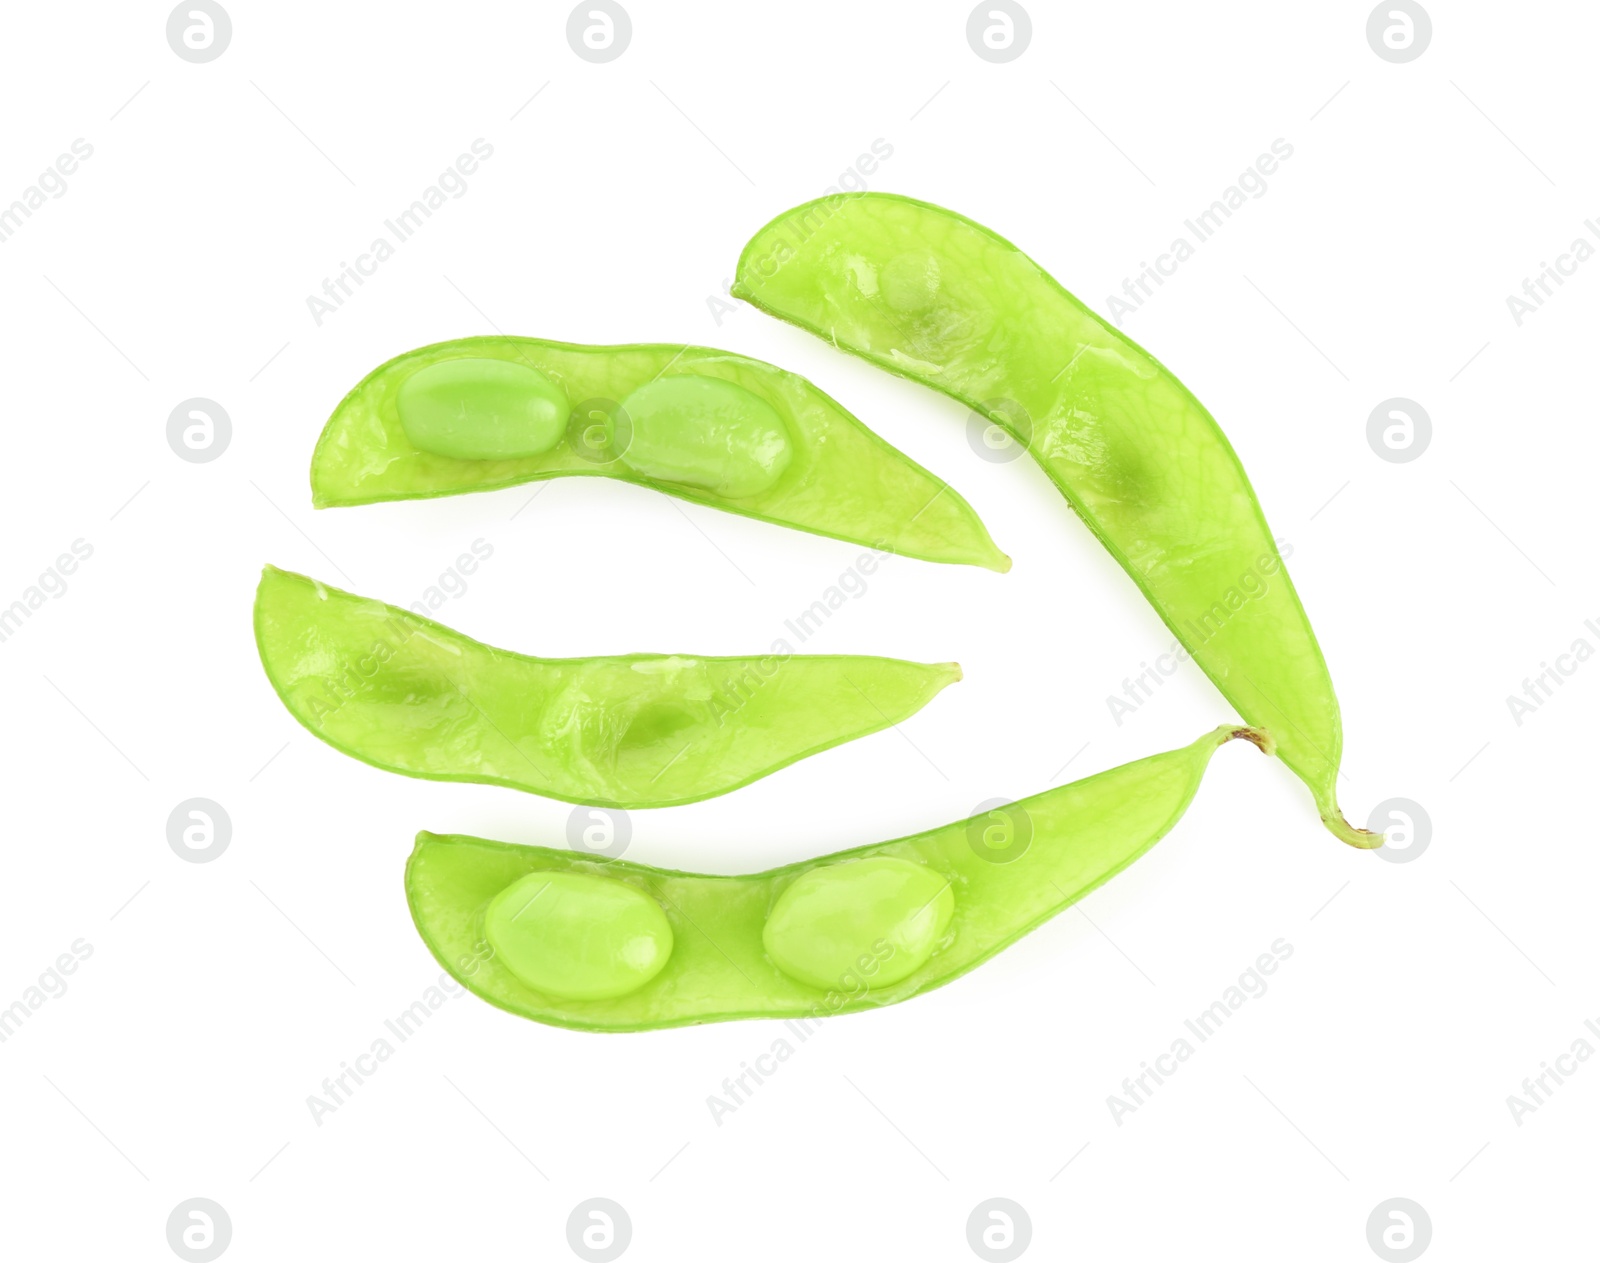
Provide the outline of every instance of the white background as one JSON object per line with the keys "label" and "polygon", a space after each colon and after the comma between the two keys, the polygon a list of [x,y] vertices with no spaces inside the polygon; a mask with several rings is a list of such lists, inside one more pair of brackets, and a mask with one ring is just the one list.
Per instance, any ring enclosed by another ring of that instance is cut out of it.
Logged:
{"label": "white background", "polygon": [[[94,954],[0,1049],[4,1239],[16,1259],[168,1259],[167,1214],[196,1195],[221,1203],[234,1225],[227,1258],[567,1258],[566,1217],[592,1195],[620,1202],[634,1225],[628,1259],[969,1258],[967,1215],[996,1195],[1026,1209],[1034,1258],[1368,1259],[1367,1215],[1397,1195],[1426,1208],[1437,1259],[1568,1256],[1589,1247],[1600,1064],[1588,1062],[1518,1127],[1505,1098],[1600,1019],[1594,946],[1593,709],[1600,666],[1587,664],[1519,727],[1505,702],[1600,616],[1593,570],[1594,353],[1600,262],[1588,263],[1518,328],[1504,300],[1600,215],[1593,144],[1595,14],[1577,5],[1434,4],[1432,46],[1403,66],[1370,50],[1366,4],[1034,5],[1032,46],[1000,66],[968,48],[965,3],[631,4],[632,45],[610,65],[587,64],[566,43],[566,5],[235,3],[225,55],[189,65],[167,46],[164,5],[12,6],[0,55],[0,205],[82,136],[95,152],[0,250],[7,425],[0,606],[17,598],[79,537],[94,555],[0,650],[8,816],[0,1006],[82,938]],[[480,538],[494,555],[437,617],[485,641],[539,654],[762,651],[861,551],[593,478],[427,502],[312,512],[306,474],[313,441],[341,393],[383,359],[427,342],[494,330],[584,342],[696,341],[797,369],[967,496],[1016,565],[1011,575],[892,559],[806,648],[962,662],[967,678],[902,727],[826,753],[716,802],[634,815],[630,860],[737,873],[900,835],[1181,743],[1232,715],[1193,667],[1118,726],[1105,699],[1170,643],[1161,623],[1031,464],[980,461],[958,406],[748,309],[712,315],[744,240],[776,212],[822,192],[880,137],[894,152],[867,183],[955,207],[1014,240],[1096,309],[1280,136],[1294,156],[1126,325],[1215,412],[1250,472],[1333,669],[1347,728],[1343,805],[1357,823],[1386,798],[1414,799],[1433,822],[1427,853],[1399,865],[1342,846],[1321,828],[1299,782],[1241,742],[1223,749],[1186,820],[1134,869],[968,977],[898,1008],[832,1021],[718,1127],[706,1099],[785,1030],[752,1022],[604,1038],[521,1022],[470,997],[453,1001],[319,1127],[305,1102],[439,975],[407,916],[401,870],[418,828],[562,846],[569,807],[502,789],[408,781],[345,758],[295,726],[258,669],[248,610],[264,561],[407,605]],[[451,203],[320,328],[304,302],[480,136],[495,152]],[[1247,1007],[1118,1127],[1105,1101],[1280,937],[1295,953]],[[1413,463],[1380,461],[1365,438],[1369,411],[1392,395],[1416,399],[1433,419],[1432,445]],[[233,442],[213,464],[185,464],[164,437],[173,405],[201,395],[228,410]],[[166,843],[167,815],[196,795],[225,806],[234,837],[216,862],[187,864]]]}

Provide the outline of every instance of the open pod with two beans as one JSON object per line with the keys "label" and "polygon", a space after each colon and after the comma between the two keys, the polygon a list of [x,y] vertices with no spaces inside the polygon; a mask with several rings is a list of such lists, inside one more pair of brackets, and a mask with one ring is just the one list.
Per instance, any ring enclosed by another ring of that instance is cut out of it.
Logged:
{"label": "open pod with two beans", "polygon": [[405,874],[407,899],[418,931],[441,965],[469,990],[504,1010],[545,1023],[598,1031],[640,1030],[741,1018],[805,1018],[882,1007],[939,987],[980,964],[1132,863],[1170,830],[1190,804],[1214,750],[1233,737],[1264,740],[1251,730],[1228,725],[1183,748],[1148,757],[944,827],[747,876],[701,875],[558,850],[451,835],[419,834]]}

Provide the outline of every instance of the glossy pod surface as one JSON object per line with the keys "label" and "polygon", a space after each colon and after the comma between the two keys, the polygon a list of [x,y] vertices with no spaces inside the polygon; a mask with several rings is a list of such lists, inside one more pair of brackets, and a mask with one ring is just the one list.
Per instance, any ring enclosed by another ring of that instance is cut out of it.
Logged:
{"label": "glossy pod surface", "polygon": [[289,712],[316,736],[348,754],[381,768],[417,777],[497,784],[568,801],[632,808],[676,805],[728,792],[811,754],[907,719],[961,674],[954,663],[928,665],[876,657],[831,655],[718,658],[653,654],[545,660],[490,647],[419,615],[268,566],[263,573],[254,610],[257,645],[267,675]]}
{"label": "glossy pod surface", "polygon": [[[1187,747],[1146,758],[1035,796],[979,818],[749,876],[707,876],[463,836],[419,835],[406,871],[407,896],[418,930],[441,964],[477,995],[511,1012],[543,1022],[591,1030],[636,1030],[748,1017],[807,1018],[890,1005],[944,984],[973,968],[1134,861],[1174,826],[1190,802],[1213,751],[1233,736],[1257,736],[1226,726]],[[540,925],[537,901],[523,912],[518,930],[508,929],[502,912],[550,883],[574,878],[615,889],[620,925],[592,898],[593,915]],[[566,978],[594,973],[619,990],[579,997]],[[670,933],[638,929],[653,924],[639,900],[658,908]]]}
{"label": "glossy pod surface", "polygon": [[1133,578],[1181,643],[1247,721],[1270,735],[1277,754],[1312,790],[1324,823],[1345,841],[1364,848],[1381,844],[1381,837],[1351,827],[1338,810],[1335,793],[1342,743],[1340,713],[1323,656],[1241,464],[1212,416],[1165,366],[1085,307],[1024,253],[991,231],[941,207],[893,195],[868,193],[822,199],[787,211],[758,232],[742,253],[732,293],[890,371],[948,394],[1003,427],[1030,452],[1084,521]]}
{"label": "glossy pod surface", "polygon": [[703,347],[659,345],[586,346],[495,335],[437,344],[405,353],[374,370],[336,407],[317,444],[310,474],[317,508],[476,492],[565,475],[604,475],[761,520],[929,560],[1007,570],[1009,565],[970,506],[946,483],[885,442],[810,381],[763,362]]}

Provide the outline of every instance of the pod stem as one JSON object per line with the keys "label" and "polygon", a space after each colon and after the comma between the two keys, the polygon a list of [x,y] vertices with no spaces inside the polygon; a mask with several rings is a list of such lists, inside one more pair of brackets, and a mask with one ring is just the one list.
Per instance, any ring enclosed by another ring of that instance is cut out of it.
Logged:
{"label": "pod stem", "polygon": [[[1369,850],[1383,847],[1385,840],[1384,835],[1352,826],[1342,814],[1333,795],[1316,795],[1319,815],[1326,828],[1347,845],[1358,849]],[[1224,725],[1201,740],[1214,743],[1214,748],[1234,739],[1248,740],[1265,754],[1272,755],[1276,754],[1276,741],[1268,730],[1240,725]]]}
{"label": "pod stem", "polygon": [[1219,726],[1193,743],[1193,748],[1206,750],[1207,754],[1235,739],[1247,740],[1268,755],[1275,753],[1276,744],[1270,733],[1265,730],[1234,723]]}
{"label": "pod stem", "polygon": [[1353,826],[1347,821],[1330,795],[1326,800],[1319,800],[1318,807],[1322,822],[1333,834],[1348,845],[1359,849],[1368,850],[1383,847],[1386,835]]}
{"label": "pod stem", "polygon": [[1276,741],[1267,730],[1238,725],[1226,725],[1216,730],[1216,736],[1220,738],[1219,744],[1228,740],[1239,739],[1247,740],[1265,754],[1271,756],[1276,753]]}

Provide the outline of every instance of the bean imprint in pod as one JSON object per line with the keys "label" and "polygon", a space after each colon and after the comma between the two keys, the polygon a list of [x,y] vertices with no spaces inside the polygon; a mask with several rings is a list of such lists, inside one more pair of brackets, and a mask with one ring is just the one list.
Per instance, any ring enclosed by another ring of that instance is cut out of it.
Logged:
{"label": "bean imprint in pod", "polygon": [[1169,369],[1091,311],[1011,243],[959,213],[889,193],[827,196],[785,212],[755,234],[740,257],[732,294],[897,374],[944,392],[1011,433],[1033,456],[1080,517],[1138,585],[1176,637],[1248,723],[1268,734],[1279,758],[1310,787],[1325,826],[1353,847],[1378,847],[1383,837],[1348,824],[1335,801],[1343,739],[1340,712],[1325,661],[1241,463],[1215,420]]}
{"label": "bean imprint in pod", "polygon": [[1051,790],[978,818],[748,876],[699,875],[560,850],[422,832],[404,875],[408,902],[419,933],[442,966],[472,992],[507,1011],[548,1024],[598,1031],[640,1030],[742,1018],[815,1018],[895,1004],[949,982],[971,970],[1135,861],[1177,823],[1193,797],[1213,751],[1233,737],[1265,742],[1251,729],[1226,725],[1185,747],[1127,764]]}
{"label": "bean imprint in pod", "polygon": [[258,588],[254,617],[258,650],[268,678],[293,717],[327,744],[376,767],[419,778],[497,784],[571,802],[626,808],[666,807],[727,793],[814,753],[891,726],[911,716],[962,673],[956,663],[922,664],[880,657],[832,655],[770,655],[762,659],[648,654],[547,660],[493,648],[422,616],[268,566]]}
{"label": "bean imprint in pod", "polygon": [[741,515],[930,561],[976,565],[1003,572],[1011,566],[968,503],[946,483],[891,446],[808,380],[766,363],[710,348],[676,345],[589,346],[491,335],[437,344],[404,353],[368,374],[337,406],[318,440],[311,464],[313,503],[320,508],[478,492],[572,474],[608,476]]}

